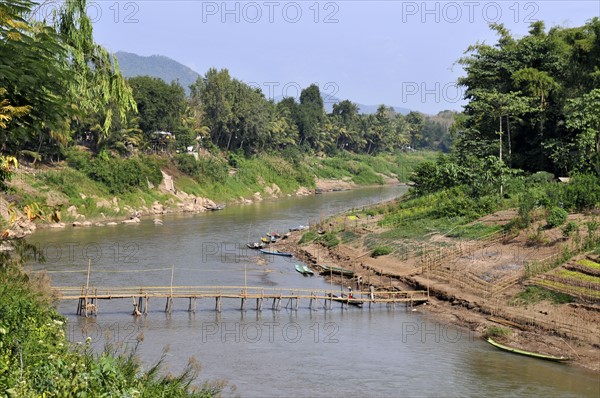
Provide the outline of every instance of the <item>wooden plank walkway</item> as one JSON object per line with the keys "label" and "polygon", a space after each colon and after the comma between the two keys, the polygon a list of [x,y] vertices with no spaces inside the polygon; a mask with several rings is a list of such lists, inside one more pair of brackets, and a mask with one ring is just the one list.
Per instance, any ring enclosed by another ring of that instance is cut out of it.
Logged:
{"label": "wooden plank walkway", "polygon": [[62,300],[77,300],[77,314],[85,316],[98,314],[98,301],[103,300],[132,299],[133,315],[148,314],[150,299],[166,299],[165,312],[171,313],[174,299],[185,299],[189,300],[188,311],[196,313],[198,299],[215,299],[215,311],[221,312],[223,299],[241,299],[240,309],[245,311],[248,300],[256,300],[256,311],[262,311],[264,300],[272,300],[272,310],[280,310],[282,301],[287,300],[285,308],[298,309],[300,300],[310,300],[309,308],[316,311],[320,306],[326,309],[331,309],[333,302],[339,302],[342,306],[347,305],[361,306],[367,304],[384,303],[393,307],[399,303],[405,303],[407,307],[428,301],[428,291],[363,291],[353,292],[353,298],[343,297],[340,289],[323,290],[317,289],[287,288],[272,288],[245,286],[157,286],[88,288],[84,287],[54,287]]}

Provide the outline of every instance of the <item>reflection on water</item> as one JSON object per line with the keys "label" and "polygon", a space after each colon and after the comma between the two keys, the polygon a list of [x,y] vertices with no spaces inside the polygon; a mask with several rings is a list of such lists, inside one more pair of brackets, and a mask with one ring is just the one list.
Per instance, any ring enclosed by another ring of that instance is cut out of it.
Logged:
{"label": "reflection on water", "polygon": [[[148,365],[158,360],[168,345],[167,362],[172,373],[181,370],[193,355],[203,364],[202,378],[230,379],[242,396],[503,396],[600,396],[597,376],[572,367],[503,353],[476,338],[468,331],[429,321],[418,312],[408,312],[401,306],[392,311],[384,305],[361,309],[355,308],[310,311],[308,300],[301,301],[299,311],[284,309],[274,312],[266,301],[261,312],[255,311],[255,302],[249,302],[246,312],[241,312],[239,300],[224,300],[222,313],[216,313],[214,300],[197,300],[197,314],[187,312],[189,301],[175,299],[173,314],[164,314],[164,301],[151,299],[149,316],[137,318],[131,317],[132,303],[124,299],[99,302],[99,317],[87,319],[75,316],[75,302],[63,302],[58,309],[70,319],[68,334],[74,342],[89,336],[100,346],[105,342],[124,342],[133,347],[141,333],[144,339],[138,350],[140,356]],[[56,285],[80,286],[85,283],[88,258],[92,259],[91,285],[98,286],[168,285],[174,267],[174,285],[239,285],[309,288],[330,288],[319,276],[307,278],[295,272],[293,259],[263,256],[258,262],[257,253],[246,248],[245,243],[269,231],[285,232],[290,227],[312,223],[330,214],[401,195],[405,187],[384,187],[262,202],[193,216],[173,215],[163,216],[163,226],[154,225],[150,217],[137,225],[55,231],[40,231],[30,240],[42,247],[48,258],[47,263],[30,265],[34,269],[48,269]]]}

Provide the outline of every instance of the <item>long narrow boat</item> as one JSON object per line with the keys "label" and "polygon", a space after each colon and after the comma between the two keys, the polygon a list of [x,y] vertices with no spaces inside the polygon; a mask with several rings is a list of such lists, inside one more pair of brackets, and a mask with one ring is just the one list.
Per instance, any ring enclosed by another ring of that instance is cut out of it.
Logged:
{"label": "long narrow boat", "polygon": [[320,265],[320,267],[324,270],[320,272],[321,275],[325,275],[332,274],[341,275],[351,277],[353,277],[355,273],[354,271],[338,267],[334,267],[325,265]]}
{"label": "long narrow boat", "polygon": [[260,252],[265,254],[282,256],[287,257],[291,257],[293,256],[292,253],[282,252],[276,251],[278,250],[271,251],[263,249],[260,249]]}
{"label": "long narrow boat", "polygon": [[560,356],[560,357],[532,352],[526,351],[511,347],[506,346],[496,342],[492,338],[487,338],[487,342],[496,347],[502,350],[513,353],[527,356],[541,359],[560,362],[568,361],[571,359],[568,357]]}
{"label": "long narrow boat", "polygon": [[310,275],[314,275],[314,272],[306,265],[302,265],[302,269],[303,268],[305,274]]}
{"label": "long narrow boat", "polygon": [[338,297],[338,296],[334,294],[330,294],[330,295],[334,301],[336,301],[349,304],[357,307],[362,308],[363,304],[362,300],[357,300],[352,298],[348,298],[347,294],[342,294],[342,297]]}
{"label": "long narrow boat", "polygon": [[300,273],[305,276],[309,276],[308,275],[305,271],[302,265],[298,264],[296,264],[295,267],[296,271]]}

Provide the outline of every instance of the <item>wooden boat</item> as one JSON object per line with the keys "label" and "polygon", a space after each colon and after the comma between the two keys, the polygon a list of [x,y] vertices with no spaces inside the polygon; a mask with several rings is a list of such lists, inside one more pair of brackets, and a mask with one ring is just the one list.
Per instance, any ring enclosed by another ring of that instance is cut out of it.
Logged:
{"label": "wooden boat", "polygon": [[300,225],[299,226],[290,228],[289,229],[290,232],[299,231],[308,230],[310,226]]}
{"label": "wooden boat", "polygon": [[303,266],[299,264],[296,264],[295,267],[296,271],[300,273],[305,276],[309,276],[308,275],[305,271]]}
{"label": "wooden boat", "polygon": [[353,277],[355,273],[354,271],[338,267],[334,267],[325,265],[320,265],[320,267],[324,270],[320,272],[321,275],[325,275],[332,274],[341,275],[349,277]]}
{"label": "wooden boat", "polygon": [[303,268],[305,274],[310,275],[314,275],[314,272],[306,265],[302,265],[302,269]]}
{"label": "wooden boat", "polygon": [[487,338],[487,342],[496,347],[502,350],[513,353],[541,359],[560,362],[568,361],[571,359],[568,357],[560,356],[560,357],[521,350],[516,348],[506,346],[496,342],[492,338]]}
{"label": "wooden boat", "polygon": [[252,243],[247,243],[247,247],[251,249],[261,249],[265,247],[265,246],[264,242],[250,242]]}
{"label": "wooden boat", "polygon": [[342,298],[337,296],[338,295],[330,294],[334,301],[336,301],[349,304],[355,306],[359,308],[362,308],[363,304],[363,302],[352,298],[348,298],[347,294],[342,294]]}
{"label": "wooden boat", "polygon": [[263,249],[260,249],[260,252],[265,254],[282,256],[287,257],[291,257],[293,256],[292,253],[280,252],[276,250],[272,251],[267,250]]}

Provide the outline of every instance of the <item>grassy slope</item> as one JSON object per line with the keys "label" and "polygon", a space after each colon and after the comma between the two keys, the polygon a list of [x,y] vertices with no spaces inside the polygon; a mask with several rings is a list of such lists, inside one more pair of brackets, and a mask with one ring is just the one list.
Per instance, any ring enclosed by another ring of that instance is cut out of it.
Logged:
{"label": "grassy slope", "polygon": [[70,343],[65,332],[65,320],[51,305],[47,283],[25,275],[10,259],[2,258],[0,264],[0,358],[0,396],[17,397],[57,396],[72,397],[117,396],[158,397],[209,397],[218,395],[225,385],[214,382],[207,382],[194,392],[192,384],[199,372],[199,366],[191,365],[178,377],[164,376],[160,364],[146,372],[130,352],[119,352],[109,347],[101,354],[94,353],[88,342]]}
{"label": "grassy slope", "polygon": [[[175,165],[166,161],[163,168],[173,175],[176,189],[219,202],[235,201],[241,197],[251,198],[255,191],[267,196],[266,187],[272,187],[275,183],[281,190],[281,194],[294,194],[300,187],[315,188],[315,178],[348,179],[358,185],[384,184],[383,176],[396,177],[405,183],[414,165],[421,161],[435,158],[435,152],[419,152],[406,154],[372,156],[348,154],[330,158],[305,157],[299,161],[265,154],[249,159],[239,158],[237,166],[231,173],[220,173],[218,177],[212,178],[204,175],[192,177],[178,171]],[[62,204],[61,215],[63,221],[72,221],[73,217],[65,210],[72,205],[76,206],[79,213],[89,218],[99,218],[103,214],[108,217],[128,215],[126,205],[139,210],[142,206],[151,207],[153,202],[158,201],[164,204],[171,196],[160,192],[156,189],[146,190],[138,189],[118,195],[112,194],[106,186],[78,170],[66,166],[59,168],[49,169],[34,173],[20,173],[12,184],[12,193],[16,198],[20,208],[36,202],[48,215],[57,204]],[[110,200],[117,196],[119,211],[106,207],[98,207],[97,203],[103,200]]]}

